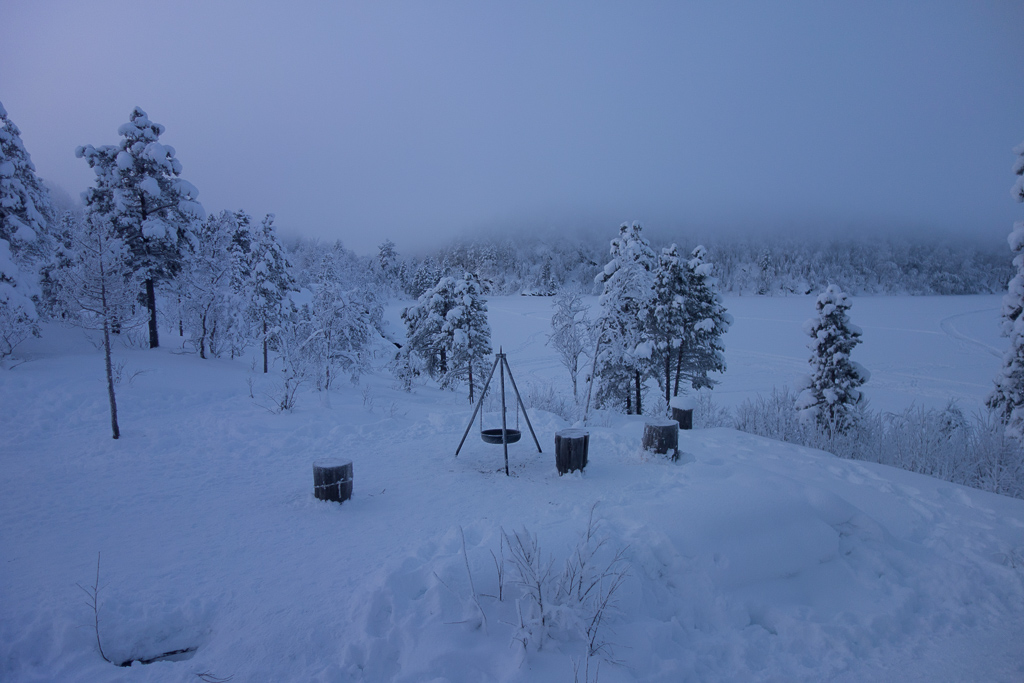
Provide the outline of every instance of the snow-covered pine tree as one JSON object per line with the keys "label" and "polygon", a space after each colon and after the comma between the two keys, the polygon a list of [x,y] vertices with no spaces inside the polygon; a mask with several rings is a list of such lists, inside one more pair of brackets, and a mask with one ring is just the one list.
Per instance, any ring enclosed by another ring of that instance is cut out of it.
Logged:
{"label": "snow-covered pine tree", "polygon": [[404,309],[401,316],[406,326],[407,336],[406,348],[409,354],[419,359],[423,368],[431,378],[439,379],[449,372],[448,346],[445,342],[442,331],[447,314],[454,304],[450,297],[450,278],[442,278],[419,296],[416,303]]}
{"label": "snow-covered pine tree", "polygon": [[119,127],[118,132],[122,138],[118,145],[107,145],[97,148],[87,144],[76,149],[76,156],[85,159],[96,174],[96,184],[83,195],[89,211],[108,218],[131,251],[133,269],[141,275],[144,282],[144,300],[149,313],[150,348],[159,346],[155,285],[174,276],[180,267],[182,246],[190,240],[188,233],[192,221],[205,219],[204,207],[197,201],[198,189],[180,177],[182,166],[175,156],[175,148],[158,142],[165,126],[151,122],[144,111],[137,107],[131,112],[129,122]]}
{"label": "snow-covered pine tree", "polygon": [[445,298],[453,304],[445,315],[441,330],[442,342],[447,346],[448,370],[441,378],[441,385],[445,387],[452,386],[465,376],[469,386],[469,402],[474,402],[475,384],[479,379],[479,371],[474,377],[474,368],[478,369],[485,363],[484,359],[492,353],[490,328],[488,323],[486,302],[483,298],[480,283],[474,275],[467,272],[460,278],[445,278],[451,288]]}
{"label": "snow-covered pine tree", "polygon": [[268,373],[268,351],[274,347],[280,326],[286,314],[286,301],[289,292],[296,289],[295,281],[290,271],[290,266],[275,231],[273,214],[268,214],[257,228],[252,231],[250,238],[248,301],[247,318],[262,346],[263,356],[263,372]]}
{"label": "snow-covered pine tree", "polygon": [[116,323],[122,330],[136,324],[133,313],[140,284],[130,265],[130,252],[111,224],[95,213],[87,218],[70,219],[64,222],[66,244],[62,245],[60,258],[51,273],[58,306],[66,323],[86,329],[98,330],[102,332],[107,387],[113,439],[119,439],[119,430],[113,372],[111,342],[111,326]]}
{"label": "snow-covered pine tree", "polygon": [[662,250],[659,257],[654,279],[654,292],[649,324],[654,345],[653,358],[659,384],[664,393],[666,407],[670,403],[673,393],[673,375],[678,363],[678,356],[685,340],[689,340],[691,332],[687,306],[689,295],[690,274],[680,257],[677,245],[673,244]]}
{"label": "snow-covered pine tree", "polygon": [[405,279],[404,265],[397,252],[393,241],[387,239],[378,246],[377,258],[373,265],[373,269],[382,290],[386,292],[389,296],[393,296],[404,289]]}
{"label": "snow-covered pine tree", "polygon": [[[1002,302],[1001,319],[1002,334],[1010,339],[1009,347],[1004,356],[1002,368],[995,381],[995,388],[987,398],[988,407],[997,412],[1005,425],[1007,434],[1024,442],[1024,315],[1024,221],[1016,221],[1008,239],[1009,245],[1014,255],[1013,262],[1017,272],[1010,281]],[[1013,149],[1018,156],[1012,170],[1018,177],[1012,188],[1012,195],[1017,202],[1024,202],[1024,142]]]}
{"label": "snow-covered pine tree", "polygon": [[5,108],[0,103],[0,359],[10,355],[16,346],[30,336],[38,333],[38,312],[35,304],[41,293],[39,286],[39,267],[49,251],[48,228],[54,221],[54,213],[48,191],[37,176],[29,155],[22,143],[20,129],[9,119]]}
{"label": "snow-covered pine tree", "polygon": [[850,358],[851,351],[861,340],[862,330],[850,322],[847,313],[851,305],[848,297],[838,286],[830,285],[815,301],[817,316],[805,322],[803,329],[812,339],[808,346],[812,353],[809,362],[811,374],[803,379],[796,405],[797,410],[803,420],[816,423],[820,428],[833,432],[846,433],[856,422],[856,409],[864,397],[859,389],[870,377],[868,371]]}
{"label": "snow-covered pine tree", "polygon": [[611,259],[594,281],[603,286],[603,292],[599,300],[601,312],[596,324],[598,337],[596,371],[600,383],[596,398],[598,405],[622,406],[627,413],[642,414],[642,387],[651,370],[652,341],[648,324],[654,296],[653,284],[656,255],[642,234],[641,224],[634,222],[620,226],[618,238],[612,240],[610,251]]}
{"label": "snow-covered pine tree", "polygon": [[773,288],[773,283],[776,271],[771,251],[767,248],[763,248],[757,262],[758,268],[757,293],[761,295],[769,294]]}
{"label": "snow-covered pine tree", "polygon": [[733,323],[733,318],[726,310],[721,296],[717,290],[717,281],[714,275],[714,264],[707,260],[707,250],[701,245],[694,249],[689,260],[685,262],[684,274],[686,279],[685,322],[686,334],[682,337],[676,360],[676,374],[673,395],[679,394],[681,380],[686,380],[693,389],[712,388],[717,382],[708,375],[712,372],[723,373],[726,369],[722,337]]}
{"label": "snow-covered pine tree", "polygon": [[409,285],[408,294],[419,299],[436,285],[442,277],[442,270],[431,257],[426,257],[418,266],[413,276]]}

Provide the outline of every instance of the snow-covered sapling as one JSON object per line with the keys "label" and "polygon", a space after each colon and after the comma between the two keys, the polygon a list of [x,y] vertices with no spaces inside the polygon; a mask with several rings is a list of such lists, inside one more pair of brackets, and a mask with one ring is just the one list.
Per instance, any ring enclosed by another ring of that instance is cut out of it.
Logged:
{"label": "snow-covered sapling", "polygon": [[98,553],[97,558],[96,574],[94,584],[88,588],[80,584],[76,584],[88,597],[87,605],[92,610],[94,618],[94,632],[97,644],[98,650],[102,658],[109,663],[113,663],[106,655],[102,647],[99,628],[99,606],[98,597],[101,589],[100,584],[100,565],[101,553]]}
{"label": "snow-covered sapling", "polygon": [[849,298],[838,286],[830,285],[815,301],[817,316],[805,322],[803,330],[812,338],[808,346],[811,351],[810,364],[811,374],[802,379],[802,391],[796,402],[796,409],[804,421],[816,423],[820,428],[832,433],[846,433],[856,421],[856,409],[862,404],[863,394],[859,389],[870,377],[868,371],[850,358],[851,351],[861,340],[862,330],[850,322],[847,313],[851,305]]}
{"label": "snow-covered sapling", "polygon": [[560,361],[570,374],[574,399],[578,399],[578,379],[582,358],[593,343],[591,336],[591,322],[587,316],[588,308],[580,294],[575,292],[564,292],[555,299],[555,310],[551,320],[552,331],[547,342],[558,352]]}
{"label": "snow-covered sapling", "polygon": [[62,266],[51,273],[57,298],[66,323],[83,328],[101,331],[113,438],[118,439],[120,434],[117,417],[114,370],[111,347],[111,335],[113,328],[126,329],[142,322],[133,313],[139,281],[130,267],[127,245],[118,237],[110,223],[93,214],[88,219],[77,221],[70,246],[64,249],[61,260]]}

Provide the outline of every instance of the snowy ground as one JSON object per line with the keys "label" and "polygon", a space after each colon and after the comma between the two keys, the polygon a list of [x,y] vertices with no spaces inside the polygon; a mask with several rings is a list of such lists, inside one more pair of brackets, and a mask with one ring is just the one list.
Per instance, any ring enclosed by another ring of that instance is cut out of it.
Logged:
{"label": "snowy ground", "polygon": [[[248,362],[201,359],[172,349],[117,351],[126,375],[119,388],[122,439],[110,440],[100,354],[75,331],[53,330],[24,346],[28,361],[0,375],[0,681],[197,681],[199,673],[240,681],[572,681],[574,660],[584,680],[586,646],[574,622],[585,614],[551,605],[544,639],[536,628],[525,649],[515,639],[519,590],[506,569],[501,601],[493,554],[502,554],[501,532],[528,529],[559,572],[593,511],[604,545],[598,560],[622,548],[628,576],[598,637],[607,656],[590,659],[590,680],[612,681],[1021,681],[1024,671],[1024,502],[722,429],[681,433],[682,460],[676,464],[638,449],[644,418],[600,415],[593,421],[588,472],[558,478],[551,453],[554,431],[568,425],[549,412],[530,412],[544,454],[527,437],[510,448],[513,477],[503,476],[500,447],[485,445],[472,434],[458,459],[452,456],[470,413],[464,396],[422,387],[403,395],[383,373],[323,396],[306,392],[294,414],[275,415],[263,408],[275,381],[253,373]],[[876,408],[899,410],[913,401],[938,407],[955,397],[966,410],[980,406],[998,364],[997,297],[856,299],[850,317],[866,331],[857,358],[874,373],[866,390]],[[730,368],[715,396],[725,406],[792,381],[807,356],[799,326],[814,308],[810,298],[729,298],[736,324],[725,340]],[[566,386],[568,377],[545,344],[551,299],[516,297],[490,301],[495,343],[503,345],[521,387]],[[355,497],[341,506],[312,498],[311,462],[336,455],[354,460]],[[197,648],[188,659],[117,668],[99,659],[91,613],[77,584],[91,586],[101,551],[100,633],[111,660],[140,658],[176,649]]]}

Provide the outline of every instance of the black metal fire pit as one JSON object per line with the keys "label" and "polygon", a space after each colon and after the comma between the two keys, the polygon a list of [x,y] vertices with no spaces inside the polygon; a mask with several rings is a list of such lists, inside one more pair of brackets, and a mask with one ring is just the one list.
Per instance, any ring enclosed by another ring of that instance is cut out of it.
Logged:
{"label": "black metal fire pit", "polygon": [[[481,431],[481,437],[484,442],[491,444],[503,444],[502,433],[503,429],[497,428],[495,429],[487,429]],[[505,442],[510,444],[518,442],[521,438],[521,431],[514,429],[509,429],[505,430],[506,437]]]}

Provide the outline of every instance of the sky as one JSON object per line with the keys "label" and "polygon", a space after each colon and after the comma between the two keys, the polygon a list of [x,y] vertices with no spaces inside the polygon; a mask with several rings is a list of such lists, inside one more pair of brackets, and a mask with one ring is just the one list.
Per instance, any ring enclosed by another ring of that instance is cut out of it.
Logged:
{"label": "sky", "polygon": [[172,145],[208,212],[243,209],[257,217],[275,212],[280,230],[343,243],[366,254],[387,238],[409,253],[473,234],[588,233],[615,235],[618,224],[638,219],[652,235],[725,232],[747,234],[790,229],[833,234],[909,230],[1002,239],[1024,212],[1011,198],[1013,147],[1024,141],[1024,3],[1016,1],[607,2],[603,1],[265,2],[4,0],[0,48],[0,100],[21,132],[40,176],[76,196],[93,182],[92,170],[73,154],[79,144],[111,144],[135,105],[167,129],[160,141]]}

